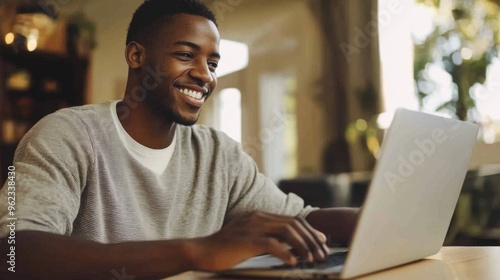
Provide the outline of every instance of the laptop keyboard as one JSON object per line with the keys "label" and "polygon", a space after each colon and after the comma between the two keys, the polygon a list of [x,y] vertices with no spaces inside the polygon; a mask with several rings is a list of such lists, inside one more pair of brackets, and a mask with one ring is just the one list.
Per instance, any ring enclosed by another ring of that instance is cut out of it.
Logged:
{"label": "laptop keyboard", "polygon": [[331,254],[324,260],[322,261],[315,261],[312,263],[308,263],[306,260],[299,258],[297,265],[293,266],[285,265],[277,267],[278,268],[290,268],[313,269],[324,269],[331,268],[336,266],[343,265],[346,259],[347,255],[347,251],[343,252],[339,252]]}

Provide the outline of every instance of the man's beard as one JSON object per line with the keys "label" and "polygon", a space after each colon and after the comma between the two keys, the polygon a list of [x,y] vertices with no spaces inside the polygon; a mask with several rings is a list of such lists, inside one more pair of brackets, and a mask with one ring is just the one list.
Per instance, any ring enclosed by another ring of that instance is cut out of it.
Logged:
{"label": "man's beard", "polygon": [[[178,124],[186,126],[191,126],[195,124],[198,120],[199,115],[195,120],[187,119],[181,116],[180,112],[175,109],[171,107],[171,105],[166,98],[162,98],[157,96],[157,94],[150,92],[147,93],[146,100],[149,108],[151,108],[153,112],[168,121],[177,123]],[[167,106],[163,106],[164,103]]]}

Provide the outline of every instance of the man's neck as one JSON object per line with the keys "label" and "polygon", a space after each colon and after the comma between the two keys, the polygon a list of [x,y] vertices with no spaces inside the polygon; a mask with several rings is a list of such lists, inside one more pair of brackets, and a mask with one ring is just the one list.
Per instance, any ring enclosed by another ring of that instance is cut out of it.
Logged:
{"label": "man's neck", "polygon": [[[120,123],[127,133],[137,142],[151,149],[162,149],[168,147],[172,142],[174,137],[177,124],[173,122],[169,122],[159,116],[147,108],[144,103],[138,103],[136,108],[128,108],[129,114],[124,118],[119,118]],[[121,111],[120,108],[127,105],[122,101],[117,103],[117,111]]]}

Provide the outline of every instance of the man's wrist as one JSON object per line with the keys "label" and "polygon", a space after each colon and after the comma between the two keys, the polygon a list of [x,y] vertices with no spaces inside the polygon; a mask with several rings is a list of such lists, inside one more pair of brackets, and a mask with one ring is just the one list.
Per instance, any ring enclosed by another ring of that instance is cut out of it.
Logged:
{"label": "man's wrist", "polygon": [[186,265],[187,263],[186,271],[198,271],[209,270],[209,268],[205,267],[203,260],[204,253],[203,241],[206,238],[196,238],[194,239],[187,239],[182,242],[181,246],[181,250],[186,259]]}

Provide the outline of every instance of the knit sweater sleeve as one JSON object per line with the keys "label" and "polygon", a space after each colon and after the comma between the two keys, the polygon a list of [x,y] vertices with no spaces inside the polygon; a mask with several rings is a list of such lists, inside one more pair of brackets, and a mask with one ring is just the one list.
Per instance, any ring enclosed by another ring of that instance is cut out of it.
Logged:
{"label": "knit sweater sleeve", "polygon": [[[71,235],[72,229],[72,224],[78,213],[80,202],[80,198],[86,184],[88,169],[93,167],[92,145],[85,125],[74,113],[68,109],[57,112],[46,117],[34,126],[25,136],[16,150],[14,159],[15,173],[15,211],[11,213],[7,212],[7,207],[0,207],[0,236],[6,236],[8,232],[7,217],[16,217],[16,230],[37,230],[61,234]],[[8,184],[6,183],[0,192],[0,201],[7,201]]]}
{"label": "knit sweater sleeve", "polygon": [[228,208],[225,219],[226,223],[239,216],[244,215],[256,210],[284,215],[305,217],[312,211],[316,209],[310,206],[304,206],[304,201],[298,196],[292,193],[288,194],[283,193],[272,181],[259,171],[257,165],[249,155],[244,152],[239,144],[230,139],[226,139],[224,145],[228,148],[227,152],[229,180],[230,184],[230,196]]}

